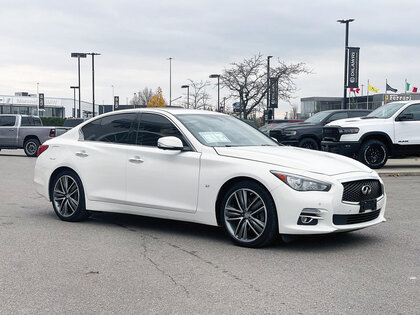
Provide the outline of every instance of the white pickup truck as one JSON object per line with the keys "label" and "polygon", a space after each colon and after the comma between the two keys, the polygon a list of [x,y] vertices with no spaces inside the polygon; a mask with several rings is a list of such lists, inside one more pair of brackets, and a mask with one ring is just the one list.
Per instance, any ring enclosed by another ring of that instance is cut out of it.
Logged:
{"label": "white pickup truck", "polygon": [[41,144],[47,140],[65,133],[70,128],[56,127],[43,127],[41,119],[36,116],[6,114],[0,114],[0,149],[24,149],[26,155],[30,157],[36,157],[38,148]]}
{"label": "white pickup truck", "polygon": [[411,101],[409,102],[395,102],[386,104],[380,107],[365,117],[339,120],[333,122],[327,125],[323,129],[323,140],[321,144],[323,150],[353,157],[370,167],[376,169],[383,167],[389,157],[420,156],[420,101]]}

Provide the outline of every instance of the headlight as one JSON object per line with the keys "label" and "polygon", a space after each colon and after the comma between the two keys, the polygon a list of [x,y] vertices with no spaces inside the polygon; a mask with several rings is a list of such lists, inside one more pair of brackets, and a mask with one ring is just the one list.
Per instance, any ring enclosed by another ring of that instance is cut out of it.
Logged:
{"label": "headlight", "polygon": [[296,135],[297,131],[295,130],[283,130],[283,134],[287,136],[291,136]]}
{"label": "headlight", "polygon": [[342,134],[357,134],[359,132],[359,128],[351,127],[347,127],[349,128],[339,128],[339,133]]}
{"label": "headlight", "polygon": [[283,173],[275,171],[271,171],[271,173],[281,180],[293,189],[299,191],[329,191],[332,185],[330,184],[313,179],[306,177],[298,175],[294,175],[286,173]]}

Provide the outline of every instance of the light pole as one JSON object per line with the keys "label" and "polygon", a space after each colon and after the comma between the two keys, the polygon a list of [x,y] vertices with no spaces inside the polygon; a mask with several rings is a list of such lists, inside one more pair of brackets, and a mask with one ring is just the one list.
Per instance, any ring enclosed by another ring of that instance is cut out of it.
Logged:
{"label": "light pole", "polygon": [[92,57],[92,117],[96,116],[95,115],[95,93],[94,76],[94,56],[100,55],[100,53],[96,53],[92,52],[93,53],[87,53],[87,55],[91,55]]}
{"label": "light pole", "polygon": [[187,108],[189,108],[189,85],[182,85],[181,88],[187,88]]}
{"label": "light pole", "polygon": [[170,94],[169,101],[169,105],[170,107],[172,102],[171,98],[172,100],[171,93],[171,71],[172,73],[171,68],[171,63],[173,58],[171,57],[169,57],[168,60],[169,60],[170,68],[170,74],[169,78],[170,84]]}
{"label": "light pole", "polygon": [[218,100],[217,111],[220,112],[220,74],[212,74],[208,77],[211,78],[217,78],[218,94]]}
{"label": "light pole", "polygon": [[37,84],[37,93],[38,101],[37,112],[37,116],[39,116],[39,82],[35,83]]}
{"label": "light pole", "polygon": [[74,110],[73,117],[77,117],[76,112],[77,114],[76,109],[76,89],[80,88],[77,86],[70,86],[71,90],[72,88],[74,92],[74,105],[73,112]]}
{"label": "light pole", "polygon": [[71,53],[71,57],[73,58],[77,58],[78,60],[78,82],[79,98],[78,103],[79,101],[79,118],[81,118],[81,96],[80,79],[80,58],[86,58],[87,54],[85,53]]}
{"label": "light pole", "polygon": [[113,112],[115,109],[115,105],[114,107],[115,101],[114,86],[115,85],[111,85],[112,89],[112,100],[111,105],[112,103]]}
{"label": "light pole", "polygon": [[[267,114],[270,108],[270,97],[269,93],[270,81],[270,59],[274,56],[267,56],[267,88],[266,92],[267,98]],[[274,107],[272,110],[272,119],[274,119]]]}
{"label": "light pole", "polygon": [[336,21],[340,23],[346,25],[345,34],[345,54],[344,73],[344,92],[343,109],[347,109],[347,88],[346,84],[347,78],[347,67],[348,51],[348,47],[349,27],[349,23],[354,21],[354,19],[348,19],[346,20],[338,20]]}

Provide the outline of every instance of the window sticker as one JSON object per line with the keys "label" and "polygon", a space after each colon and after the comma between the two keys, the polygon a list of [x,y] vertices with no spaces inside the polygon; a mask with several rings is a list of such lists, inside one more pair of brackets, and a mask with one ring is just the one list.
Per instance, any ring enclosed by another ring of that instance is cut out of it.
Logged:
{"label": "window sticker", "polygon": [[204,140],[208,143],[229,142],[227,143],[231,142],[225,135],[224,133],[220,132],[199,132],[200,136],[202,136]]}

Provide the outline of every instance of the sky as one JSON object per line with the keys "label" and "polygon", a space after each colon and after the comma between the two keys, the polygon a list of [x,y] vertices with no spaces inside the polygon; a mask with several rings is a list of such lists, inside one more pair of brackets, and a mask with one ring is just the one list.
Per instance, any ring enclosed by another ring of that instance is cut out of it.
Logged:
{"label": "sky", "polygon": [[[169,100],[169,57],[172,57],[172,99],[186,96],[186,91],[180,87],[189,79],[217,82],[207,77],[213,73],[220,73],[233,62],[238,62],[259,53],[274,56],[271,62],[275,67],[277,58],[287,63],[304,62],[312,73],[299,76],[296,80],[297,90],[291,103],[298,105],[303,96],[343,96],[344,46],[345,27],[335,20],[354,18],[350,26],[349,46],[360,47],[360,83],[364,85],[365,95],[367,82],[384,92],[386,78],[391,86],[403,92],[405,79],[414,86],[420,87],[419,61],[420,51],[420,29],[419,25],[420,1],[383,1],[271,0],[250,1],[244,0],[194,0],[119,0],[61,1],[51,0],[13,1],[1,0],[0,23],[0,95],[13,95],[17,90],[35,93],[39,82],[39,92],[48,97],[74,97],[70,85],[77,85],[77,59],[70,57],[71,52],[96,52],[102,55],[95,57],[95,84],[96,104],[111,104],[113,94],[120,96],[120,104],[124,104],[146,86],[153,89],[162,88],[165,99]],[[81,91],[83,100],[92,102],[91,59],[81,59]],[[217,104],[217,87],[213,85],[208,88],[212,103]],[[281,100],[278,113],[290,110],[290,104]],[[227,95],[229,91],[222,89],[221,96]]]}

